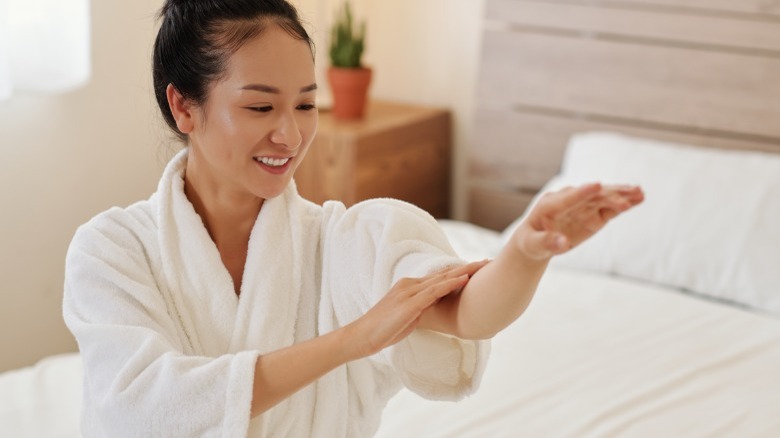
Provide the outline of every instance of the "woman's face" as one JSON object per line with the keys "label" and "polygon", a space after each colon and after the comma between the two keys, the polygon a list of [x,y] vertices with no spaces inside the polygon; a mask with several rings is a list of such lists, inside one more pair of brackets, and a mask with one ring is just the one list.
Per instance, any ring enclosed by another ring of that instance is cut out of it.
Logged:
{"label": "woman's face", "polygon": [[260,35],[247,42],[230,57],[224,77],[211,85],[206,103],[193,112],[193,128],[189,135],[191,148],[186,173],[188,181],[194,184],[200,196],[216,195],[242,198],[246,196],[267,199],[281,194],[306,154],[315,133],[318,121],[318,113],[315,105],[316,91],[314,67],[311,50],[306,42],[294,38],[277,25],[269,25]]}

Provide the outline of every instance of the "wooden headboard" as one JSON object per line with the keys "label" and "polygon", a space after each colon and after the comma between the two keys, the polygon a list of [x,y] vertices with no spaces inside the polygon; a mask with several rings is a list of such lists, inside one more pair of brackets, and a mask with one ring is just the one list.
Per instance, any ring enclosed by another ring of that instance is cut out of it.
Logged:
{"label": "wooden headboard", "polygon": [[780,152],[780,0],[487,0],[469,175],[469,221],[498,230],[520,215],[537,190],[559,170],[563,151],[571,135],[583,131],[608,131],[706,147]]}

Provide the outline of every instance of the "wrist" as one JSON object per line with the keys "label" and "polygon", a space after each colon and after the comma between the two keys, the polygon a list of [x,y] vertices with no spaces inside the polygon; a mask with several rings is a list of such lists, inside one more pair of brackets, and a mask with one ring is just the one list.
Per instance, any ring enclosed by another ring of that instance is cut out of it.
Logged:
{"label": "wrist", "polygon": [[536,227],[528,223],[523,223],[514,233],[511,240],[512,244],[520,254],[529,260],[547,264],[555,255],[563,253],[571,249],[572,245],[568,237],[563,232],[544,230]]}
{"label": "wrist", "polygon": [[344,363],[354,361],[374,354],[368,346],[364,345],[364,341],[368,338],[360,335],[360,318],[336,330],[332,333],[337,337],[337,344],[345,358]]}
{"label": "wrist", "polygon": [[502,255],[515,266],[523,266],[532,269],[545,269],[552,259],[555,254],[546,251],[544,254],[535,254],[531,251],[527,250],[518,238],[514,243],[514,245],[506,245],[501,252]]}

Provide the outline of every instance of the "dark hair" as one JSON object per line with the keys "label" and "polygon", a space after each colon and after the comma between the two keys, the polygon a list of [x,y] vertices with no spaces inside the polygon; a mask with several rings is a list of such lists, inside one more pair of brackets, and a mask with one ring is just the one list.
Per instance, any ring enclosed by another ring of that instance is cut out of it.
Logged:
{"label": "dark hair", "polygon": [[156,100],[166,123],[181,140],[186,142],[187,135],[179,131],[167,100],[166,91],[168,84],[172,84],[184,99],[203,106],[208,96],[209,85],[224,74],[228,58],[250,39],[260,34],[270,23],[278,25],[292,36],[308,43],[313,50],[313,43],[303,26],[294,6],[284,0],[166,0],[159,14],[161,24],[155,41],[153,53],[153,81]]}

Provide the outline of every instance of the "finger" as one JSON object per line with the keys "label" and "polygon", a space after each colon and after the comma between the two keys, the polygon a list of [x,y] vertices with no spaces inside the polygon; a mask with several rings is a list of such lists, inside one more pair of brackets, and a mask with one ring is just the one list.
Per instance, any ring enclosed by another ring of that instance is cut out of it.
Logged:
{"label": "finger", "polygon": [[636,205],[644,201],[645,200],[645,196],[644,192],[640,187],[636,187],[635,190],[631,191],[628,195],[630,200]]}
{"label": "finger", "polygon": [[600,183],[590,183],[569,190],[552,193],[545,202],[538,204],[543,214],[563,214],[576,209],[596,197],[601,193],[602,187]]}
{"label": "finger", "polygon": [[578,208],[577,216],[585,216],[594,214],[603,209],[610,209],[620,213],[627,210],[637,204],[631,201],[633,200],[627,198],[616,191],[610,190],[594,198]]}
{"label": "finger", "polygon": [[463,265],[457,266],[449,272],[448,276],[453,277],[458,277],[464,274],[471,276],[489,263],[490,263],[490,260],[487,259],[468,263]]}
{"label": "finger", "polygon": [[589,205],[571,213],[561,220],[562,226],[560,230],[568,230],[579,235],[583,233],[590,235],[594,234],[600,230],[606,222],[602,220],[599,212],[602,207],[601,205]]}
{"label": "finger", "polygon": [[454,270],[461,267],[459,265],[454,267],[449,267],[444,269],[427,275],[427,276],[419,278],[419,282],[404,289],[401,293],[405,296],[411,298],[425,291],[431,287],[466,274],[453,275]]}
{"label": "finger", "polygon": [[598,208],[598,214],[605,223],[613,219],[617,216],[631,209],[642,202],[644,198],[641,196],[634,198],[629,198],[618,196],[614,196]]}
{"label": "finger", "polygon": [[421,282],[426,281],[432,278],[438,278],[446,276],[451,276],[455,270],[459,269],[464,265],[451,265],[453,266],[448,266],[429,273],[426,275],[420,278]]}
{"label": "finger", "polygon": [[406,277],[402,277],[396,281],[396,285],[400,286],[401,287],[411,287],[422,282],[420,278]]}
{"label": "finger", "polygon": [[617,191],[621,193],[626,193],[633,192],[641,188],[637,185],[625,184],[603,184],[603,189],[607,191]]}
{"label": "finger", "polygon": [[[558,218],[566,215],[576,217],[578,222],[594,216],[601,218],[602,216],[600,213],[602,209],[614,210],[617,214],[621,213],[640,203],[644,200],[644,194],[638,186],[616,185],[603,186],[599,193],[586,199],[582,202],[570,206],[567,210],[558,212]],[[614,214],[608,214],[606,217],[613,218]]]}
{"label": "finger", "polygon": [[608,222],[636,205],[615,192],[612,192],[594,199],[570,214],[564,219],[568,219],[571,223],[576,224],[585,231],[591,234],[595,233],[603,227]]}
{"label": "finger", "polygon": [[486,259],[484,260],[476,261],[467,263],[462,265],[458,265],[452,266],[441,271],[442,273],[446,272],[446,276],[455,277],[465,274],[471,274],[477,271],[487,264],[490,260]]}
{"label": "finger", "polygon": [[619,212],[627,210],[633,206],[629,199],[626,199],[626,197],[617,193],[609,193],[604,197],[603,201],[600,206],[600,208],[608,208],[613,209]]}
{"label": "finger", "polygon": [[557,254],[562,253],[570,249],[571,244],[567,236],[562,233],[558,232],[540,231],[542,232],[532,232],[525,241],[523,252],[533,258],[540,259],[545,259]]}
{"label": "finger", "polygon": [[470,277],[479,270],[490,262],[490,260],[484,260],[468,263],[464,265],[458,265],[443,269],[423,278],[424,280],[421,284],[422,286],[426,286],[443,278],[455,278],[465,274]]}
{"label": "finger", "polygon": [[631,204],[624,200],[618,198],[616,199],[602,199],[597,202],[591,203],[583,207],[567,216],[565,221],[567,229],[579,229],[590,235],[595,234],[605,226],[607,222],[627,210],[631,208]]}
{"label": "finger", "polygon": [[453,292],[462,289],[468,282],[469,276],[465,274],[458,277],[443,279],[422,289],[414,296],[415,303],[422,311],[441,298]]}
{"label": "finger", "polygon": [[640,203],[644,200],[644,193],[641,187],[632,185],[611,185],[607,186],[604,186],[604,193],[614,193],[619,195],[630,202],[634,205]]}
{"label": "finger", "polygon": [[622,212],[609,208],[603,208],[599,210],[599,214],[601,218],[604,222],[607,222],[611,220],[620,214]]}

